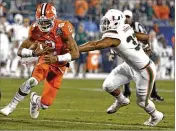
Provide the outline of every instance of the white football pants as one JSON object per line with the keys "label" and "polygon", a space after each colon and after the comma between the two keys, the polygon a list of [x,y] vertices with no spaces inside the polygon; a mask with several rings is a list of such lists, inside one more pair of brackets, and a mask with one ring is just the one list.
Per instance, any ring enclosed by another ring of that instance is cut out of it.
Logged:
{"label": "white football pants", "polygon": [[147,104],[152,90],[154,81],[155,81],[156,73],[156,68],[154,63],[150,59],[150,63],[145,69],[141,70],[135,70],[126,63],[124,62],[116,67],[116,68],[112,70],[110,74],[108,75],[103,84],[103,89],[108,92],[110,93],[114,91],[116,89],[120,87],[120,86],[130,82],[132,80],[134,80],[136,84],[136,95],[138,100],[139,98],[141,102],[142,99],[143,103],[145,100],[145,104]]}

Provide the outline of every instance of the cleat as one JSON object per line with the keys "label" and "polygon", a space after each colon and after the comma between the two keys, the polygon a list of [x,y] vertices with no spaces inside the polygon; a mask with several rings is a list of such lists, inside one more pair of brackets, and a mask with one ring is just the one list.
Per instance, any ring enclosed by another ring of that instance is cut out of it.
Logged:
{"label": "cleat", "polygon": [[37,103],[33,101],[33,97],[38,94],[35,93],[37,92],[32,92],[30,98],[30,114],[31,118],[35,119],[38,118],[39,114],[39,109],[40,109],[38,104]]}
{"label": "cleat", "polygon": [[7,116],[14,111],[15,108],[16,107],[10,104],[7,105],[7,106],[0,110],[0,113],[6,116]]}
{"label": "cleat", "polygon": [[113,113],[117,112],[117,111],[119,108],[127,105],[130,104],[130,100],[127,98],[123,98],[125,99],[121,102],[117,101],[119,100],[115,100],[115,101],[107,110],[108,115],[109,114],[113,114]]}
{"label": "cleat", "polygon": [[151,100],[160,101],[164,101],[164,98],[156,94],[157,95],[151,95]]}
{"label": "cleat", "polygon": [[149,120],[148,120],[142,124],[149,126],[156,126],[164,117],[163,113],[162,113],[158,111],[157,112],[157,113],[155,117],[150,117]]}

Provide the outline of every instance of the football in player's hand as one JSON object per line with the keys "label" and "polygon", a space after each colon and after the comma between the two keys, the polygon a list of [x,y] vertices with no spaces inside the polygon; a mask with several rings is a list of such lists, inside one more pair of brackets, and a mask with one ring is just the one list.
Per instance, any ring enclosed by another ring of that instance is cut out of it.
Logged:
{"label": "football in player's hand", "polygon": [[43,50],[46,50],[46,53],[44,54],[49,54],[53,53],[54,49],[53,50],[52,46],[47,45],[49,44],[41,43]]}

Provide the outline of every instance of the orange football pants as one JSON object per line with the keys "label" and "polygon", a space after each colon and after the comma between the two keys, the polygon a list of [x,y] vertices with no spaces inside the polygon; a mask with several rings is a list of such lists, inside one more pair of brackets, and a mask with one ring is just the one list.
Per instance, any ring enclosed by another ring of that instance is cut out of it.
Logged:
{"label": "orange football pants", "polygon": [[57,94],[58,89],[59,89],[62,82],[64,73],[66,68],[65,66],[61,67],[56,67],[46,64],[37,64],[34,69],[32,73],[32,77],[36,78],[38,81],[39,82],[43,81],[44,79],[44,86],[41,98],[41,102],[43,105],[50,106],[53,102]]}

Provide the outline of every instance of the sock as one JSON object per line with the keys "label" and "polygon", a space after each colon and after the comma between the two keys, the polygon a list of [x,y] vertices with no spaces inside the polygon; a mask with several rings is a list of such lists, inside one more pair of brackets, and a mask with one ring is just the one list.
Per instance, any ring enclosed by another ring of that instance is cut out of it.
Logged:
{"label": "sock", "polygon": [[18,104],[21,100],[22,101],[27,94],[21,92],[20,88],[16,93],[14,97],[10,103],[10,105],[14,107],[15,108]]}
{"label": "sock", "polygon": [[149,100],[149,101],[148,105],[144,108],[147,113],[153,117],[157,116],[156,115],[156,113],[157,111],[153,102]]}
{"label": "sock", "polygon": [[117,96],[113,96],[120,102],[122,102],[125,98],[125,97],[122,92]]}
{"label": "sock", "polygon": [[15,96],[10,103],[11,106],[15,108],[18,104],[19,102],[16,98],[15,100]]}

